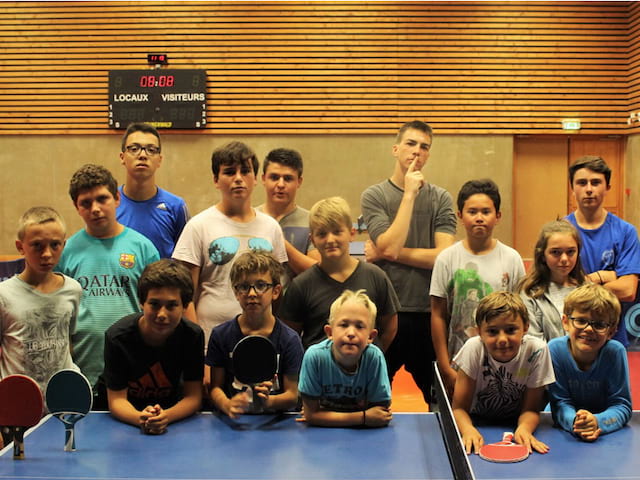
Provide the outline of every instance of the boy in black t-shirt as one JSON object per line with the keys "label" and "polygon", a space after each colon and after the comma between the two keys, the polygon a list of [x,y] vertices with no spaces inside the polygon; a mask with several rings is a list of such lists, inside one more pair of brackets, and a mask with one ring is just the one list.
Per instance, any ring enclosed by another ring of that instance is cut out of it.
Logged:
{"label": "boy in black t-shirt", "polygon": [[188,269],[175,260],[163,259],[146,266],[138,283],[138,294],[143,311],[122,318],[108,329],[105,336],[105,367],[103,375],[107,388],[109,408],[113,416],[124,422],[141,427],[142,431],[149,434],[160,434],[165,432],[168,424],[191,415],[200,409],[202,397],[202,380],[204,364],[204,335],[201,328],[183,317],[183,313],[193,296],[193,285]]}

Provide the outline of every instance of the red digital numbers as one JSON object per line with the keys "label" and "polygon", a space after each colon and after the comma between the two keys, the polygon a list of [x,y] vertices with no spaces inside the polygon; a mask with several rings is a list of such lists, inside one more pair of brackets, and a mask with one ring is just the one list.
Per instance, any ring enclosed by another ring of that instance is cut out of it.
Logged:
{"label": "red digital numbers", "polygon": [[153,75],[144,75],[140,77],[139,86],[144,88],[159,87],[174,87],[175,79],[173,75],[161,75],[157,76]]}

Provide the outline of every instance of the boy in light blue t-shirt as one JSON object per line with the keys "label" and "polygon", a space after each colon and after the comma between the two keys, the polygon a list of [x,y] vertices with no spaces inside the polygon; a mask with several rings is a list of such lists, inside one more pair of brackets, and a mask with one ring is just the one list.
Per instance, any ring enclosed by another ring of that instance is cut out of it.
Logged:
{"label": "boy in light blue t-shirt", "polygon": [[389,407],[391,400],[391,390],[384,357],[381,350],[371,343],[378,333],[374,327],[377,307],[362,290],[355,292],[346,289],[331,305],[329,323],[325,327],[327,339],[310,347],[303,358],[299,387],[304,406],[303,419],[314,426],[361,426],[378,427],[385,426],[390,422],[392,415]]}

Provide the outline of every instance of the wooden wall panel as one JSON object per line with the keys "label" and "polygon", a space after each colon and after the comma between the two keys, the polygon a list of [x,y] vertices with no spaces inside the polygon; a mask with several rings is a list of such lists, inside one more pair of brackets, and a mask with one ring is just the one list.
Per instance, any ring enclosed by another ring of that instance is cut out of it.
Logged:
{"label": "wooden wall panel", "polygon": [[574,116],[582,119],[582,133],[627,133],[629,111],[640,107],[640,8],[632,2],[156,2],[102,2],[0,2],[0,134],[41,133],[108,133],[107,76],[110,69],[146,68],[146,53],[168,53],[171,68],[205,68],[208,74],[207,129],[195,131],[200,134],[329,134],[392,133],[403,120],[426,118],[439,133],[477,134],[560,133],[560,119]]}
{"label": "wooden wall panel", "polygon": [[[634,2],[629,7],[629,57],[628,61],[629,65],[628,87],[629,95],[629,113],[638,113],[640,116],[640,4]],[[632,122],[630,127],[627,133],[640,133],[640,117],[637,116],[637,121]]]}

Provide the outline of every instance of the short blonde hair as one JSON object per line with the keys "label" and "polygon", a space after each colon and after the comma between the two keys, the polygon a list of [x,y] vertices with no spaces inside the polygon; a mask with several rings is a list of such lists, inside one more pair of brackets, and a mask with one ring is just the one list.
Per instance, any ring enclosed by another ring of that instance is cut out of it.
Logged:
{"label": "short blonde hair", "polygon": [[516,317],[520,317],[525,325],[529,324],[528,312],[520,295],[506,291],[497,291],[489,294],[480,300],[476,312],[476,323],[479,328],[483,322],[487,322],[497,317],[510,314]]}
{"label": "short blonde hair", "polygon": [[339,309],[345,304],[351,302],[364,306],[368,310],[370,318],[370,328],[375,328],[377,312],[377,307],[366,294],[364,288],[356,291],[348,290],[348,289],[343,291],[341,295],[333,302],[330,308],[329,320],[329,324],[333,324],[337,316]]}
{"label": "short blonde hair", "polygon": [[65,236],[66,234],[66,226],[62,218],[55,209],[45,206],[37,206],[29,209],[21,216],[18,222],[18,227],[17,234],[18,240],[23,241],[27,228],[33,225],[39,225],[50,222],[57,222],[61,227]]}
{"label": "short blonde hair", "polygon": [[334,196],[319,201],[314,204],[310,210],[309,219],[310,231],[312,233],[320,229],[332,229],[337,226],[345,226],[351,230],[352,224],[350,208],[347,202],[342,197]]}
{"label": "short blonde hair", "polygon": [[613,293],[600,285],[592,283],[587,283],[580,286],[568,294],[564,301],[564,314],[569,317],[576,309],[580,312],[590,312],[599,319],[606,320],[613,328],[617,328],[621,311],[621,306],[619,301]]}

